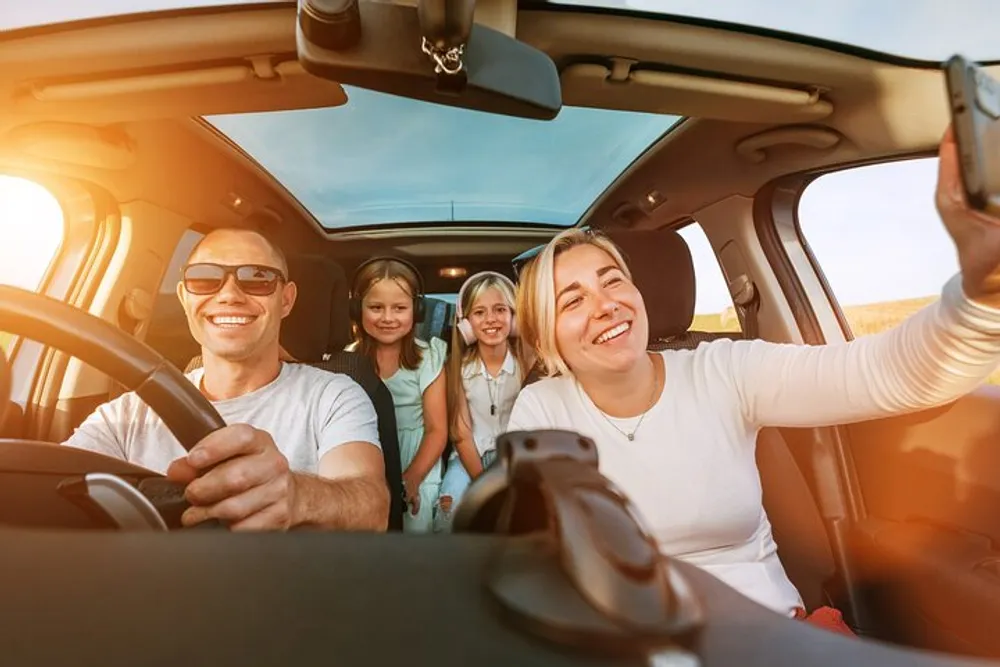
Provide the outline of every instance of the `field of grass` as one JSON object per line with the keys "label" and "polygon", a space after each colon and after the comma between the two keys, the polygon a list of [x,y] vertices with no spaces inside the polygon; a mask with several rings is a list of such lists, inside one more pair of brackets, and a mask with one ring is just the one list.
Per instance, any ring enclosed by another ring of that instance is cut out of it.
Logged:
{"label": "field of grass", "polygon": [[697,331],[718,332],[738,332],[740,329],[738,321],[731,321],[725,324],[722,323],[723,314],[701,314],[693,316],[695,317],[690,329]]}
{"label": "field of grass", "polygon": [[[938,297],[932,296],[896,301],[842,307],[855,338],[882,332],[898,324],[911,315],[929,304]],[[729,313],[696,315],[691,329],[705,331],[739,331],[739,326]],[[988,378],[991,384],[1000,385],[1000,370]]]}

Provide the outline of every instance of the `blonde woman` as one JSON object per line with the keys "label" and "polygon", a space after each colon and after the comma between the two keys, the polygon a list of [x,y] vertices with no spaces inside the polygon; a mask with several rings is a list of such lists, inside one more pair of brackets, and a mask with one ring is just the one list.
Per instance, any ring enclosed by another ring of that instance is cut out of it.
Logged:
{"label": "blonde woman", "polygon": [[[617,248],[604,237],[574,229],[558,235],[522,272],[517,303],[520,334],[535,350],[550,377],[522,389],[508,425],[509,430],[568,429],[593,438],[599,447],[601,471],[630,497],[665,553],[705,569],[758,603],[791,617],[805,617],[801,597],[783,570],[763,506],[754,449],[760,427],[813,427],[871,419],[919,410],[953,401],[981,384],[1000,363],[1000,221],[970,210],[963,201],[954,142],[949,131],[941,144],[937,202],[938,212],[956,244],[962,273],[946,283],[941,299],[888,332],[838,345],[802,346],[722,339],[691,350],[648,352],[648,321],[644,303]],[[822,609],[809,618],[815,624],[850,633],[835,610]]]}

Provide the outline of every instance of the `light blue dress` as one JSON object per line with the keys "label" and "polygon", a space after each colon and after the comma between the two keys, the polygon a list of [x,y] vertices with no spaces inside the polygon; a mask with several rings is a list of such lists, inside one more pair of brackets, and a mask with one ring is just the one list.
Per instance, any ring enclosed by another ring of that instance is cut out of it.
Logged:
{"label": "light blue dress", "polygon": [[[422,360],[415,370],[400,368],[390,377],[383,380],[393,396],[402,469],[404,472],[413,460],[420,446],[424,433],[423,393],[440,375],[444,366],[448,350],[446,342],[435,337],[428,343],[418,339],[416,343],[422,352]],[[420,507],[418,514],[412,515],[408,507],[404,515],[404,530],[408,532],[431,532],[435,507],[438,498],[442,475],[442,464],[439,457],[419,487]]]}

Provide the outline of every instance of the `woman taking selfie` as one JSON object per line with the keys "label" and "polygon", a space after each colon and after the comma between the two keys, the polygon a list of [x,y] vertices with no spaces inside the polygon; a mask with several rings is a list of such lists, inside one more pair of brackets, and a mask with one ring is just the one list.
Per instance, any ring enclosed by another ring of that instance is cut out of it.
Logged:
{"label": "woman taking selfie", "polygon": [[[944,285],[941,299],[887,332],[841,344],[810,346],[723,339],[688,350],[648,352],[648,321],[644,303],[617,248],[605,237],[574,229],[558,235],[522,272],[517,301],[518,324],[525,343],[533,347],[550,377],[523,389],[514,407],[508,430],[567,429],[593,438],[599,447],[600,470],[628,496],[655,537],[662,552],[707,570],[751,599],[786,616],[804,617],[801,597],[783,570],[763,507],[755,454],[756,435],[761,427],[817,427],[887,417],[951,402],[980,385],[1000,363],[1000,221],[970,210],[964,202],[954,142],[949,131],[942,142],[936,200],[938,211],[955,243],[962,272]],[[850,632],[828,608],[809,620],[833,629]]]}

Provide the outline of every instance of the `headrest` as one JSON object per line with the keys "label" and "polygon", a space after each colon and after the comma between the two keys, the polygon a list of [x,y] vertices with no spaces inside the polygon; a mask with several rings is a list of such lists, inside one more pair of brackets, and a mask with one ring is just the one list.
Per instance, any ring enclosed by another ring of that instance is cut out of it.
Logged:
{"label": "headrest", "polygon": [[340,265],[327,257],[312,255],[294,255],[288,257],[290,280],[296,283],[298,290],[296,304],[281,326],[281,343],[288,352],[297,359],[308,362],[320,361],[326,352],[342,350],[350,341],[351,334],[348,310],[348,287],[346,275]]}
{"label": "headrest", "polygon": [[648,315],[650,341],[671,338],[682,334],[688,330],[693,322],[696,296],[695,274],[690,250],[683,238],[674,230],[618,230],[606,230],[606,235],[620,248],[632,273],[633,280],[643,297]]}

